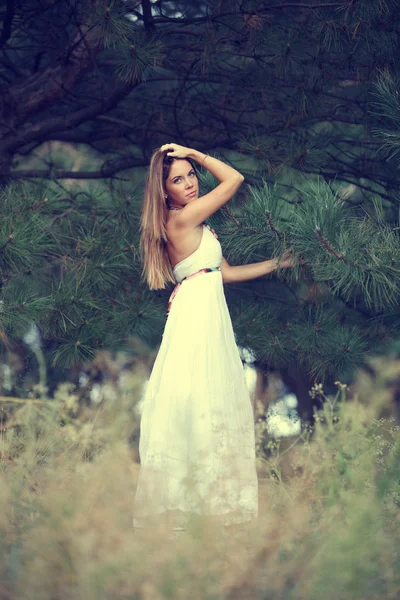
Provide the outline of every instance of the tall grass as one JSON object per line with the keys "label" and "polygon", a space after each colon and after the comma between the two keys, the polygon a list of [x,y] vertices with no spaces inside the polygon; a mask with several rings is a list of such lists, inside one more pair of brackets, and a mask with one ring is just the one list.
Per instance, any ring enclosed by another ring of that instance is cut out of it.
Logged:
{"label": "tall grass", "polygon": [[[324,408],[316,413],[315,427],[304,427],[300,436],[280,442],[258,439],[258,457],[260,512],[258,520],[227,530],[208,519],[192,519],[186,532],[173,534],[166,525],[133,533],[132,506],[139,466],[137,462],[138,417],[134,409],[144,377],[133,375],[129,387],[98,407],[85,409],[77,418],[77,401],[68,385],[61,386],[55,398],[42,404],[23,404],[9,419],[0,439],[0,599],[65,600],[257,599],[303,599],[338,598],[342,600],[386,598],[396,600],[400,595],[400,430],[393,415],[393,387],[400,373],[400,361],[375,364],[379,376],[373,378],[363,371],[350,391],[339,383],[336,397],[325,397]],[[312,392],[324,395],[321,387]]]}

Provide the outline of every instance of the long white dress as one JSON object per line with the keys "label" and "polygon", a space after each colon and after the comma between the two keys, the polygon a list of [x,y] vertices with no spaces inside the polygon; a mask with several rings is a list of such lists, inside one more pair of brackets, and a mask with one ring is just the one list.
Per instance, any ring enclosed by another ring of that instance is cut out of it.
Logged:
{"label": "long white dress", "polygon": [[197,250],[174,267],[174,277],[181,283],[173,300],[166,323],[161,344],[146,388],[141,416],[139,452],[140,456],[140,468],[135,497],[133,523],[134,527],[145,527],[154,516],[176,511],[186,517],[193,513],[200,515],[221,515],[223,525],[248,521],[258,517],[258,483],[255,462],[255,439],[253,411],[224,293],[221,270],[203,273],[189,279],[181,280],[203,268],[220,267],[222,260],[221,245],[209,225],[203,224],[202,239]]}

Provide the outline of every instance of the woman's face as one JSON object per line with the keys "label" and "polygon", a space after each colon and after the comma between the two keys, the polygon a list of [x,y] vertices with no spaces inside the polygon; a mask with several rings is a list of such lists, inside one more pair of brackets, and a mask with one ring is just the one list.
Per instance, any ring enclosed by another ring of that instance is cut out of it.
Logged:
{"label": "woman's face", "polygon": [[169,199],[170,204],[177,206],[184,206],[194,199],[198,197],[199,188],[198,179],[195,171],[189,161],[182,159],[174,160],[171,164],[168,176],[165,182],[165,189]]}

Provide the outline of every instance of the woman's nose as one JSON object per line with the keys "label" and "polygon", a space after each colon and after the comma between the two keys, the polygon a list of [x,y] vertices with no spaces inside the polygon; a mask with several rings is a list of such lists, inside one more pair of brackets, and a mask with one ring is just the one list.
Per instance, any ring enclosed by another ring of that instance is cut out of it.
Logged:
{"label": "woman's nose", "polygon": [[189,188],[193,186],[193,182],[190,180],[186,180],[186,188]]}

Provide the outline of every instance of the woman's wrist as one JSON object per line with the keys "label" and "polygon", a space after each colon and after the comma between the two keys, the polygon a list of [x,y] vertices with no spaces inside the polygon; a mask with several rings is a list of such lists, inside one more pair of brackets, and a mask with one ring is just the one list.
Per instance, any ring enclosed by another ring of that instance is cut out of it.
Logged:
{"label": "woman's wrist", "polygon": [[188,153],[188,157],[194,160],[200,164],[202,164],[205,159],[207,156],[208,155],[204,153],[196,150],[194,149],[190,149],[190,152]]}
{"label": "woman's wrist", "polygon": [[273,258],[272,260],[271,258],[269,262],[272,268],[272,271],[276,271],[278,267],[279,263],[279,259],[277,258]]}

